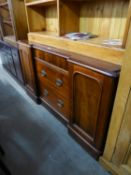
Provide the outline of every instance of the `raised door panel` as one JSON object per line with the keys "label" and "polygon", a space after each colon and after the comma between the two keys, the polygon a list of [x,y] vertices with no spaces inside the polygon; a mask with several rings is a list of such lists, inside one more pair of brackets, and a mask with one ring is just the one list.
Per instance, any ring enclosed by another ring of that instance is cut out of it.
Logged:
{"label": "raised door panel", "polygon": [[21,63],[23,75],[25,85],[27,88],[28,89],[33,93],[35,92],[35,83],[34,81],[35,77],[34,73],[32,60],[30,46],[19,43],[19,50]]}
{"label": "raised door panel", "polygon": [[72,100],[72,112],[70,121],[69,126],[69,130],[72,135],[96,158],[98,158],[102,153],[106,139],[107,132],[109,124],[115,93],[117,82],[117,78],[114,78],[106,76],[102,74],[83,67],[82,66],[71,63],[70,66],[70,72],[71,76],[70,76],[72,95],[71,94]]}
{"label": "raised door panel", "polygon": [[94,141],[95,137],[97,121],[99,113],[99,109],[102,91],[102,88],[101,83],[99,79],[95,79],[94,77],[82,74],[83,73],[75,73],[74,76],[74,90],[73,88],[74,94],[73,100],[74,102],[74,116],[73,123],[83,130],[91,140],[92,141]]}

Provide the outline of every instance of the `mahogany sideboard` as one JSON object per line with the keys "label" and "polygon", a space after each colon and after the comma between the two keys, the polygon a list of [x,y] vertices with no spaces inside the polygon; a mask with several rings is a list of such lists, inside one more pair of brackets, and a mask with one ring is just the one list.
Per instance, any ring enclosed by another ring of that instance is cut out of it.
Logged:
{"label": "mahogany sideboard", "polygon": [[40,102],[54,113],[55,113],[57,117],[66,123],[70,134],[88,150],[90,154],[97,159],[102,154],[104,147],[111,114],[120,71],[120,66],[107,62],[93,58],[76,54],[71,52],[66,52],[62,50],[51,47],[38,45],[30,45],[24,42],[19,42],[20,55],[23,71],[24,78],[26,83],[25,84],[27,92],[35,99]]}

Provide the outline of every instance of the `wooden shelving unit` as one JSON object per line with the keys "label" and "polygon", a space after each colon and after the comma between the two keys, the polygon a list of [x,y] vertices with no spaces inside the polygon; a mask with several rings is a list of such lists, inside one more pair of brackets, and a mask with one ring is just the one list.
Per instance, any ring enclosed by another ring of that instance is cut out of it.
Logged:
{"label": "wooden shelving unit", "polygon": [[11,15],[10,13],[8,1],[4,0],[1,0],[0,3],[0,9],[1,23],[2,35],[3,35],[2,37],[4,41],[4,38],[9,38],[7,37],[13,36],[15,39],[15,34],[14,27],[12,21]]}
{"label": "wooden shelving unit", "polygon": [[[58,1],[50,0],[25,0],[29,32],[29,40],[32,44],[34,38],[34,42],[41,44],[50,44],[53,46],[54,38],[52,38],[57,36],[56,41],[61,38],[61,40],[65,42],[68,46],[69,40],[65,39],[64,35],[68,33],[75,32],[89,32],[98,36],[92,39],[86,40],[81,40],[76,42],[76,46],[72,46],[76,48],[78,43],[82,45],[86,45],[85,54],[89,45],[93,47],[98,47],[98,49],[108,48],[112,49],[112,52],[116,51],[116,50],[124,52],[124,49],[126,45],[126,39],[128,35],[129,27],[131,20],[131,4],[130,0],[115,0],[117,1],[109,0],[104,0],[96,1],[84,0],[80,1],[76,0],[56,0]],[[122,45],[105,45],[104,42],[106,40],[111,40],[114,39],[119,39]],[[47,42],[48,37],[51,39]],[[77,51],[79,52],[79,48]]]}
{"label": "wooden shelving unit", "polygon": [[2,2],[4,3],[0,3],[0,7],[4,7],[9,5],[8,4],[7,2]]}
{"label": "wooden shelving unit", "polygon": [[27,0],[26,3],[26,8],[28,23],[28,28],[30,32],[44,32],[49,34],[50,33],[56,35],[58,35],[58,28],[59,30],[58,21],[57,3],[57,1],[55,0],[45,0],[31,1]]}
{"label": "wooden shelving unit", "polygon": [[36,1],[32,1],[34,2],[30,1],[28,2],[27,0],[26,5],[27,6],[46,6],[51,5],[56,3],[56,0],[40,0]]}
{"label": "wooden shelving unit", "polygon": [[2,34],[1,34],[4,41],[11,43],[11,40],[13,45],[15,40],[16,43],[18,41],[16,40],[25,39],[27,38],[27,34],[28,30],[26,17],[25,8],[24,0],[0,0],[0,19]]}

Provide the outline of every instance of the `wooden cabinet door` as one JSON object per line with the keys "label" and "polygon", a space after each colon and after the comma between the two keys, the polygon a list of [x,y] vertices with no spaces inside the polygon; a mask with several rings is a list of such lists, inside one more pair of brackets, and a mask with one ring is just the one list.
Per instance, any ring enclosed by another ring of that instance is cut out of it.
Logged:
{"label": "wooden cabinet door", "polygon": [[11,54],[6,53],[6,56],[5,54],[7,61],[7,63],[9,67],[8,71],[9,69],[10,73],[12,73],[12,76],[13,74],[16,78],[16,72],[13,58]]}
{"label": "wooden cabinet door", "polygon": [[16,76],[16,72],[15,68],[14,63],[11,52],[11,48],[5,44],[3,43],[1,43],[1,47],[0,52],[1,50],[1,56],[3,65],[5,68],[6,69],[13,75]]}
{"label": "wooden cabinet door", "polygon": [[8,70],[10,70],[10,68],[9,64],[8,59],[5,52],[2,50],[1,52],[0,50],[1,53],[0,54],[2,62],[2,65]]}
{"label": "wooden cabinet door", "polygon": [[16,48],[11,48],[11,52],[14,64],[16,72],[16,76],[19,81],[23,84],[23,77],[22,73],[21,64],[19,56],[18,49]]}
{"label": "wooden cabinet door", "polygon": [[35,78],[33,66],[32,60],[31,49],[30,45],[23,43],[20,42],[19,45],[20,60],[21,60],[22,69],[24,80],[25,85],[26,89],[30,94],[31,92],[31,95],[34,95],[36,90],[35,86],[36,86],[35,82]]}
{"label": "wooden cabinet door", "polygon": [[106,134],[109,122],[109,120],[111,112],[111,108],[114,95],[113,96],[114,90],[114,80],[111,78],[82,67],[77,65],[72,65],[72,87],[73,95],[72,93],[73,104],[72,108],[73,110],[69,128],[72,132],[83,144],[96,158],[100,155],[104,145],[105,139]]}

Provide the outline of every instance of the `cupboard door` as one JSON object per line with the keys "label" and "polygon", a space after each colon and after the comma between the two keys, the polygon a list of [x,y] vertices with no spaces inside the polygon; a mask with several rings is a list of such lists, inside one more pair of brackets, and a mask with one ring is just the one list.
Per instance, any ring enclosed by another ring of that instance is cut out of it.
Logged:
{"label": "cupboard door", "polygon": [[23,84],[23,77],[21,68],[21,64],[19,56],[18,49],[14,48],[11,49],[12,53],[12,57],[14,62],[16,72],[16,76],[19,81]]}
{"label": "cupboard door", "polygon": [[2,50],[0,55],[1,57],[2,63],[4,67],[8,70],[10,70],[10,68],[9,64],[8,59],[5,52]]}
{"label": "cupboard door", "polygon": [[3,43],[0,43],[1,48],[0,46],[0,48],[2,63],[5,69],[6,69],[11,73],[14,75],[15,75],[15,70],[13,60],[11,55],[11,51],[10,47],[9,47]]}
{"label": "cupboard door", "polygon": [[72,115],[70,120],[69,129],[70,133],[74,135],[83,145],[95,158],[98,158],[101,154],[105,143],[107,131],[109,123],[111,111],[113,103],[114,96],[115,90],[116,88],[114,79],[112,77],[108,77],[104,75],[91,70],[86,68],[84,68],[78,65],[73,65],[73,63],[70,67],[72,71],[71,70],[72,92],[72,103],[73,101],[72,110]]}
{"label": "cupboard door", "polygon": [[34,97],[36,89],[34,70],[33,67],[32,58],[31,51],[31,47],[27,44],[20,42],[19,43],[19,49],[20,57],[22,68],[23,75],[24,79],[24,83],[27,91],[33,95]]}
{"label": "cupboard door", "polygon": [[9,69],[10,73],[12,73],[16,78],[16,72],[14,63],[12,55],[6,54],[6,58],[8,61]]}
{"label": "cupboard door", "polygon": [[99,113],[100,104],[102,91],[102,85],[101,80],[98,79],[92,76],[81,74],[83,73],[75,73],[73,78],[74,83],[74,87],[73,90],[74,94],[73,99],[74,103],[73,108],[74,106],[74,115],[73,124],[75,124],[78,128],[82,129],[83,133],[86,134],[90,141],[93,142],[95,138],[96,129],[97,121]]}

